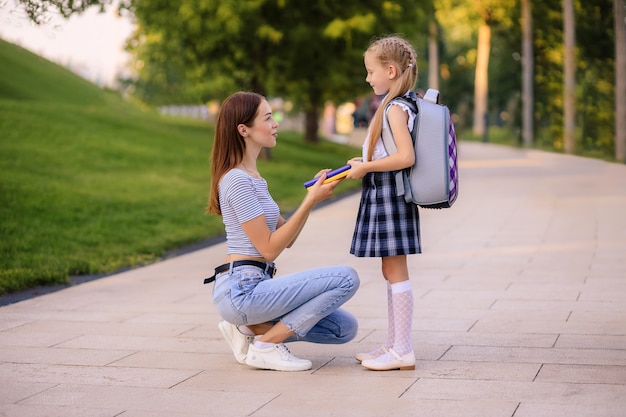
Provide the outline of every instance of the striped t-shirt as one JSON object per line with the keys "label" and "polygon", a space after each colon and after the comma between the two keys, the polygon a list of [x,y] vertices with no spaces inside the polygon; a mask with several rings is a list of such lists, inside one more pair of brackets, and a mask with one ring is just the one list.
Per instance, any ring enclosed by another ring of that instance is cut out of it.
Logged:
{"label": "striped t-shirt", "polygon": [[265,215],[267,226],[273,233],[276,229],[280,214],[279,208],[269,193],[266,181],[262,179],[253,178],[240,169],[234,168],[227,172],[219,182],[219,201],[227,238],[227,254],[238,254],[255,257],[263,257],[252,243],[240,225],[261,215]]}

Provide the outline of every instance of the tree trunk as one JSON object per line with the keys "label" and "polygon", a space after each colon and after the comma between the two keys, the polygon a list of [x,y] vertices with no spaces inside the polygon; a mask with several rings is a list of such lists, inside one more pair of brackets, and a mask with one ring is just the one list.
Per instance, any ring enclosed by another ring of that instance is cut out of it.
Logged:
{"label": "tree trunk", "polygon": [[305,142],[314,143],[319,143],[318,129],[319,131],[319,113],[317,108],[314,106],[305,111]]}
{"label": "tree trunk", "polygon": [[531,147],[533,143],[534,129],[534,93],[533,89],[534,85],[533,30],[532,22],[531,0],[521,0],[522,14],[522,32],[523,36],[522,53],[522,91],[523,113],[523,122],[522,131],[523,145],[526,147]]}
{"label": "tree trunk", "polygon": [[438,44],[438,31],[436,22],[434,20],[429,23],[429,28],[428,53],[429,51],[428,57],[429,59],[428,64],[429,68],[428,77],[428,88],[439,89],[439,67]]}
{"label": "tree trunk", "polygon": [[626,35],[625,8],[624,0],[614,0],[615,40],[615,143],[615,158],[622,163],[626,163]]}
{"label": "tree trunk", "polygon": [[575,140],[576,132],[575,119],[576,91],[575,46],[575,32],[574,9],[573,0],[563,0],[564,36],[564,151],[568,154],[573,154],[575,147]]}
{"label": "tree trunk", "polygon": [[491,31],[489,25],[484,24],[479,27],[478,36],[477,60],[475,74],[474,110],[473,133],[478,136],[486,135],[487,100],[488,96],[488,68],[490,49],[490,41]]}

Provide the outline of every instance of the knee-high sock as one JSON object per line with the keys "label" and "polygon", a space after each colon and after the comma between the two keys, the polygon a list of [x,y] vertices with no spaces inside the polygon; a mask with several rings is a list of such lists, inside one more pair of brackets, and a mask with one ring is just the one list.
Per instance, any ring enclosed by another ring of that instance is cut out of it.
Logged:
{"label": "knee-high sock", "polygon": [[394,333],[394,338],[393,349],[398,355],[402,356],[412,351],[412,322],[414,306],[414,302],[411,284],[409,280],[396,283],[391,285],[391,293],[393,309]]}

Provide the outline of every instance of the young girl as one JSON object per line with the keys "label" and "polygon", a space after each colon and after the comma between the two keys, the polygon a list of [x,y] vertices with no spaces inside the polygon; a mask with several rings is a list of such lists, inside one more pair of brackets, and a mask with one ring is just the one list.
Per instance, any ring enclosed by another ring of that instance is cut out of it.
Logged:
{"label": "young girl", "polygon": [[260,94],[241,92],[232,95],[222,104],[217,120],[212,156],[212,178],[208,211],[222,216],[227,238],[227,255],[224,264],[215,268],[214,302],[219,313],[225,319],[218,326],[238,361],[257,368],[290,371],[308,370],[313,366],[309,360],[296,358],[282,342],[305,341],[316,343],[346,343],[354,338],[358,328],[355,316],[338,308],[353,296],[359,285],[358,275],[353,268],[343,266],[325,267],[296,273],[273,279],[275,271],[274,261],[285,249],[294,243],[314,206],[321,201],[331,196],[339,181],[323,184],[328,169],[318,172],[319,181],[309,188],[300,206],[287,221],[281,216],[279,208],[269,193],[267,184],[258,171],[256,162],[262,147],[275,147],[278,124],[274,119],[269,103]]}
{"label": "young girl", "polygon": [[[415,158],[410,134],[415,116],[406,105],[395,102],[388,106],[393,98],[408,94],[415,85],[417,77],[416,54],[412,46],[400,37],[392,36],[375,40],[364,53],[364,61],[367,73],[366,79],[376,95],[385,95],[372,120],[363,147],[363,156],[347,162],[352,166],[347,178],[362,179],[362,195],[350,252],[358,257],[382,257],[382,274],[387,282],[388,324],[387,340],[383,346],[367,353],[360,353],[355,356],[364,367],[374,370],[415,369],[415,359],[411,339],[413,307],[413,297],[407,266],[407,254],[421,253],[418,209],[416,205],[404,202],[404,196],[396,196],[395,172],[413,165]],[[381,139],[383,129],[390,129],[398,152],[388,156]],[[387,113],[388,127],[384,120]]]}

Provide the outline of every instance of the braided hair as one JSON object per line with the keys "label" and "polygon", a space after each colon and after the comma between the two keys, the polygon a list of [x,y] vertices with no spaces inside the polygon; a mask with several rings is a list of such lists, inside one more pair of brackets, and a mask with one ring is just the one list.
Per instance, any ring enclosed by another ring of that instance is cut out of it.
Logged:
{"label": "braided hair", "polygon": [[371,160],[376,142],[378,141],[382,134],[383,120],[385,108],[391,100],[397,97],[402,96],[413,89],[417,80],[417,76],[418,72],[416,58],[416,52],[412,45],[404,39],[398,36],[393,35],[376,39],[370,44],[365,53],[370,53],[383,65],[392,65],[396,67],[398,75],[397,81],[386,95],[376,111],[372,119],[369,132],[367,160]]}

